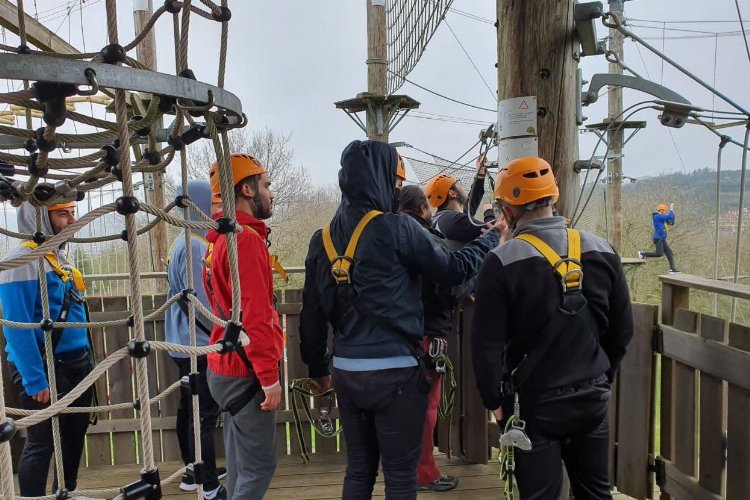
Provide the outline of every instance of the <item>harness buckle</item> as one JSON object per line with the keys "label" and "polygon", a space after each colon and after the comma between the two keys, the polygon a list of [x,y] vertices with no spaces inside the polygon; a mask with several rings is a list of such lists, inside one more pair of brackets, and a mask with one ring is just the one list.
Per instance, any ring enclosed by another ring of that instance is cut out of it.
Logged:
{"label": "harness buckle", "polygon": [[[344,255],[343,256],[339,255],[331,261],[331,274],[337,283],[351,283],[351,274],[349,269],[354,262],[352,258]],[[348,262],[348,266],[344,265]]]}

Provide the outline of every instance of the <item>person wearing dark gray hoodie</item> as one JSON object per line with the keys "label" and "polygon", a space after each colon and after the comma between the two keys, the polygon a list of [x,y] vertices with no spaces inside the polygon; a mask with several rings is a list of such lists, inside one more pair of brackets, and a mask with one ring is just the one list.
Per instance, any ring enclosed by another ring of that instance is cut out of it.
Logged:
{"label": "person wearing dark gray hoodie", "polygon": [[[50,390],[44,356],[45,331],[40,328],[23,330],[4,326],[9,375],[22,409],[37,410],[47,407],[50,401]],[[53,321],[84,322],[88,320],[84,301],[81,296],[85,289],[82,276],[68,258],[65,246],[61,246],[46,254],[43,261],[49,305],[49,318]],[[0,272],[0,300],[4,319],[24,323],[42,323],[43,315],[39,276],[39,261],[35,258],[32,262]],[[50,334],[53,346],[57,393],[60,398],[74,388],[92,369],[87,328],[53,329]],[[42,496],[46,494],[46,480],[52,455],[54,450],[51,421],[49,419],[27,428],[27,437],[18,467],[20,494],[24,496]],[[78,471],[89,421],[89,414],[72,413],[59,416],[63,460],[64,488],[70,491],[76,490]],[[36,209],[27,203],[22,204],[17,210],[18,232],[49,238],[76,221],[75,201],[41,208],[41,228],[36,225]],[[5,261],[31,253],[38,243],[26,241],[10,253]],[[90,406],[94,392],[90,386],[71,406]],[[53,491],[57,491],[57,477],[53,484]]]}
{"label": "person wearing dark gray hoodie", "polygon": [[[226,490],[219,484],[219,477],[226,474],[226,468],[217,469],[214,445],[214,431],[220,410],[210,393],[206,379],[207,359],[205,355],[197,358],[200,422],[204,499],[226,499]],[[190,234],[191,262],[187,262],[185,231],[181,231],[172,243],[167,271],[169,284],[168,299],[190,288],[187,279],[187,266],[191,265],[193,272],[193,288],[200,302],[210,310],[211,306],[203,282],[203,260],[207,250],[206,230],[193,229]],[[192,394],[189,388],[181,387],[180,392],[180,401],[177,413],[176,431],[182,459],[187,467],[179,487],[185,491],[193,491],[197,489],[195,469],[195,439],[193,429]],[[169,307],[165,314],[165,335],[168,342],[191,346],[187,299],[180,299]],[[192,180],[187,183],[190,200],[207,216],[211,211],[211,192],[209,182],[204,180]],[[197,346],[208,346],[212,322],[197,313],[195,320]],[[191,375],[190,357],[182,353],[170,352],[171,357],[178,367],[180,378]],[[190,220],[200,221],[199,213],[190,209]],[[178,196],[183,194],[181,185],[176,192]]]}

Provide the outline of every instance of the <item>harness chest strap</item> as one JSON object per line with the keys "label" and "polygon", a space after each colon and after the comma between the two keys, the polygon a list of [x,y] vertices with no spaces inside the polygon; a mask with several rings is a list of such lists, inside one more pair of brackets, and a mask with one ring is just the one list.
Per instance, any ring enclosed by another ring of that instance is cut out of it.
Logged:
{"label": "harness chest strap", "polygon": [[[287,284],[289,279],[287,273],[280,262],[277,255],[270,255],[271,268],[276,271]],[[206,272],[209,279],[209,284],[211,283],[210,280],[211,277],[210,268],[214,244],[206,241],[205,239],[201,238],[207,245],[207,252],[203,260],[203,262],[206,268]],[[256,234],[260,234],[255,229],[248,225],[242,226]]]}
{"label": "harness chest strap", "polygon": [[575,229],[567,228],[567,235],[568,245],[567,254],[567,258],[563,259],[546,243],[541,239],[534,235],[526,233],[516,236],[516,238],[527,242],[543,255],[553,268],[561,277],[566,291],[572,291],[580,289],[583,275],[580,259],[581,259],[581,243],[580,232]]}
{"label": "harness chest strap", "polygon": [[[82,292],[87,289],[82,273],[75,267],[69,264],[68,269],[60,263],[55,252],[47,252],[44,257],[50,265],[57,276],[66,284],[72,277],[74,285],[78,291]],[[32,241],[26,241],[20,244],[21,246],[32,249],[32,250],[37,248],[38,244]]]}
{"label": "harness chest strap", "polygon": [[332,265],[331,273],[338,283],[346,283],[350,282],[350,270],[354,261],[354,257],[359,240],[366,226],[376,217],[383,213],[376,210],[371,210],[364,215],[360,220],[354,230],[343,255],[340,255],[333,242],[330,231],[330,224],[327,224],[322,231],[322,237],[325,250]]}

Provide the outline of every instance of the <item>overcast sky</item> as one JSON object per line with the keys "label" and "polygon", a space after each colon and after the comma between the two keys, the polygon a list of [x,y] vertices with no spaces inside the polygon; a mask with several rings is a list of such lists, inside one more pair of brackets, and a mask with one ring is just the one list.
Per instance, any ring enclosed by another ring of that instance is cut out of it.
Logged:
{"label": "overcast sky", "polygon": [[[240,97],[251,127],[267,127],[283,133],[291,133],[296,159],[311,172],[315,183],[335,183],[340,151],[351,140],[365,136],[343,112],[334,108],[333,102],[352,97],[366,89],[366,0],[236,0],[228,4],[232,7],[226,87]],[[715,80],[717,88],[750,109],[750,64],[741,36],[730,36],[684,39],[698,34],[670,30],[676,29],[714,32],[740,30],[734,0],[636,0],[625,3],[628,18],[663,21],[731,21],[719,23],[667,24],[664,32],[659,24],[631,21],[637,25],[653,25],[660,29],[631,28],[665,52],[709,83]],[[493,94],[497,87],[495,5],[493,0],[455,0],[446,18],[492,91],[487,88],[445,23],[441,25],[409,79],[442,94],[485,108],[497,108]],[[646,111],[633,118],[648,121],[648,127],[626,145],[623,173],[636,177],[715,166],[717,138],[702,127],[689,124],[682,129],[668,129],[658,124],[656,111]],[[29,14],[37,12],[46,25],[80,49],[95,50],[106,44],[104,1],[88,0],[79,12],[79,2],[39,0],[25,3]],[[391,135],[391,141],[405,141],[425,151],[453,160],[476,141],[481,125],[414,117],[406,117]],[[638,72],[674,90],[699,106],[726,110],[730,107],[641,47],[640,54],[633,41],[625,41],[625,61]],[[192,15],[189,64],[199,80],[216,83],[220,25]],[[495,121],[496,114],[451,103],[406,83],[399,92],[421,101],[420,114],[428,113],[490,123]],[[156,27],[159,71],[174,72],[172,21],[164,15]],[[120,40],[126,43],[133,38],[132,1],[118,1]],[[585,79],[608,68],[603,56],[584,58],[581,64]],[[583,110],[590,124],[607,117],[605,96],[597,104]],[[740,148],[728,145],[723,168],[740,168]],[[580,156],[587,159],[597,139],[588,133],[580,136]],[[625,106],[646,98],[641,93],[625,90]],[[739,0],[743,15],[750,30],[750,0]],[[744,127],[724,130],[741,141]],[[404,147],[403,155],[425,158],[422,154]],[[599,24],[599,37],[605,37],[606,29]],[[65,6],[72,7],[66,16]]]}

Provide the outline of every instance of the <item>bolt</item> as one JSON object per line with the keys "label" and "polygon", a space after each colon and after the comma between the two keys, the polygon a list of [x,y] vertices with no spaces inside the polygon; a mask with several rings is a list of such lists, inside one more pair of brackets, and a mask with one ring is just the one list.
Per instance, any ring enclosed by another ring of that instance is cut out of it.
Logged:
{"label": "bolt", "polygon": [[537,116],[541,118],[545,117],[547,113],[547,109],[544,107],[539,107],[537,112]]}
{"label": "bolt", "polygon": [[539,76],[542,80],[544,80],[548,79],[551,75],[551,73],[549,69],[548,68],[544,68],[540,71]]}

